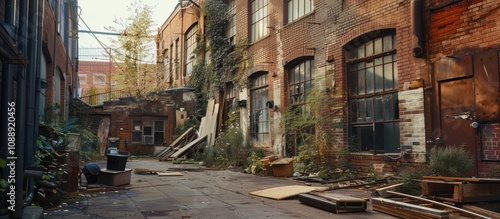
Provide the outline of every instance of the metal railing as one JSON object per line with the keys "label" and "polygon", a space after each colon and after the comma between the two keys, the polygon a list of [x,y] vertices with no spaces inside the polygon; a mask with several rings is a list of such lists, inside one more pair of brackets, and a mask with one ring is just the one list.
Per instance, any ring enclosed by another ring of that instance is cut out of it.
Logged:
{"label": "metal railing", "polygon": [[117,100],[122,97],[127,97],[128,95],[122,90],[118,90],[114,91],[108,92],[81,97],[81,100],[88,104],[92,106],[102,105],[105,101],[108,101]]}

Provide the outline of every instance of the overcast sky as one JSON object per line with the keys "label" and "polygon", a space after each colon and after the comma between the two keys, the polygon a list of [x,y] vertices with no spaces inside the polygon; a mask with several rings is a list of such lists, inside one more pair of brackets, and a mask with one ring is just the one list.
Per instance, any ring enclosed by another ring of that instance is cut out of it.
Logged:
{"label": "overcast sky", "polygon": [[[91,31],[96,31],[109,32],[103,27],[113,26],[118,28],[119,26],[114,23],[114,20],[122,18],[125,19],[131,16],[128,8],[135,0],[79,0],[78,2],[80,9],[79,11],[81,18],[89,27]],[[152,6],[153,12],[152,19],[153,17],[153,25],[154,30],[160,27],[166,20],[172,12],[176,5],[178,4],[179,0],[141,0],[141,3]],[[96,39],[87,33],[79,33],[79,48],[96,48],[101,46]],[[114,36],[96,34],[97,38],[109,47],[109,40]],[[80,19],[79,24],[79,29],[84,30],[89,30]]]}

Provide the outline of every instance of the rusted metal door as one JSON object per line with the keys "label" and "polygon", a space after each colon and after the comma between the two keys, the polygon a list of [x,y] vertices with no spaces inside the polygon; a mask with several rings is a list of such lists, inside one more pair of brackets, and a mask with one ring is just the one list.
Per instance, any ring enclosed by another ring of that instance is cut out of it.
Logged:
{"label": "rusted metal door", "polygon": [[437,90],[436,94],[437,102],[437,113],[438,117],[437,124],[437,135],[434,140],[437,144],[449,146],[463,146],[472,156],[475,166],[469,173],[472,177],[477,175],[477,165],[478,149],[476,139],[477,130],[470,125],[475,121],[475,101],[474,76],[472,73],[472,59],[468,57],[461,60],[441,60],[435,65],[435,69]]}
{"label": "rusted metal door", "polygon": [[[466,79],[461,79],[443,82],[439,82],[440,88],[440,96],[441,102],[440,106],[441,116],[441,137],[440,141],[445,145],[450,146],[462,146],[469,152],[476,163],[477,158],[476,131],[477,130],[470,126],[474,119],[474,95],[473,78],[464,78]],[[468,174],[477,175],[477,164],[476,167]]]}

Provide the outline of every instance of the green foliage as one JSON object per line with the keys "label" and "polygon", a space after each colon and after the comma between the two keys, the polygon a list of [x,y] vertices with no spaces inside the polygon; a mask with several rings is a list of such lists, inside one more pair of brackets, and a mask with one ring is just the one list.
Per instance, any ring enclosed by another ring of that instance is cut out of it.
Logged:
{"label": "green foliage", "polygon": [[264,154],[262,150],[252,150],[246,160],[246,166],[249,171],[249,172],[253,173],[257,175],[264,175],[265,171],[265,167],[261,160],[264,156]]}
{"label": "green foliage", "polygon": [[[229,46],[229,40],[225,37],[225,33],[229,16],[227,4],[222,0],[208,0],[203,3],[202,7],[203,13],[206,17],[205,22],[205,35],[197,37],[198,41],[195,51],[199,53],[209,52],[210,56],[205,58],[209,60],[208,64],[199,59],[194,66],[191,78],[189,84],[199,89],[205,96],[209,97],[212,90],[212,85],[214,89],[222,89],[226,82],[235,81],[235,77],[240,69],[244,55],[244,48],[239,46]],[[203,57],[201,55],[197,57]]]}
{"label": "green foliage", "polygon": [[438,147],[434,146],[431,151],[429,167],[436,174],[442,176],[466,176],[468,172],[474,165],[473,159],[469,153],[465,150],[463,146],[452,146]]}
{"label": "green foliage", "polygon": [[208,166],[226,167],[233,166],[242,166],[244,165],[249,148],[247,145],[244,145],[244,140],[242,131],[239,127],[233,126],[224,131],[220,133],[213,147],[205,148],[203,162]]}
{"label": "green foliage", "polygon": [[111,52],[113,61],[117,63],[120,71],[113,73],[113,80],[118,80],[119,88],[131,95],[139,96],[161,90],[165,84],[161,79],[160,72],[157,71],[155,63],[155,53],[151,53],[151,48],[154,44],[155,40],[153,32],[150,28],[153,22],[152,17],[152,7],[148,5],[143,5],[140,1],[134,3],[128,8],[130,12],[131,16],[125,19],[116,19],[115,23],[121,26],[120,28],[112,27],[105,28],[113,32],[122,33],[117,39],[112,41],[114,47]]}
{"label": "green foliage", "polygon": [[401,169],[401,171],[397,174],[400,176],[400,180],[398,180],[404,184],[401,186],[402,192],[407,194],[414,195],[422,195],[421,190],[422,190],[420,181],[422,178],[422,176],[430,175],[433,173],[432,172],[429,168],[425,167],[415,167],[409,166]]}

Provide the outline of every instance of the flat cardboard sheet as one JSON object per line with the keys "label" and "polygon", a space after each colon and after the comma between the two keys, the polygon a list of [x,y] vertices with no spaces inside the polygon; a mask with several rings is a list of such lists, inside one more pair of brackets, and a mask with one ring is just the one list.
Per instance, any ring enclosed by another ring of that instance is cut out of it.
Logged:
{"label": "flat cardboard sheet", "polygon": [[306,193],[314,191],[324,191],[328,189],[328,187],[318,187],[308,186],[293,185],[289,186],[283,186],[272,188],[250,192],[251,195],[253,195],[267,198],[279,200],[288,198],[299,195],[299,194]]}

